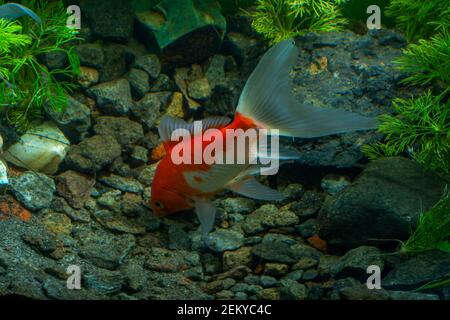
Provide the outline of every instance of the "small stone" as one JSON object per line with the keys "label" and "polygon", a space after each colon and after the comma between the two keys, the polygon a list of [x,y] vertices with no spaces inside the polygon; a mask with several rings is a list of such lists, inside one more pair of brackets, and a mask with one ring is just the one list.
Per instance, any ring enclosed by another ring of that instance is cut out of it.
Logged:
{"label": "small stone", "polygon": [[236,231],[232,230],[224,229],[219,229],[209,234],[207,239],[206,244],[210,249],[216,252],[221,252],[235,250],[240,248],[244,243],[244,236],[240,233]]}
{"label": "small stone", "polygon": [[281,283],[281,296],[286,299],[299,300],[303,300],[307,299],[308,291],[305,285],[297,283],[296,281],[291,280],[287,279],[289,280],[282,280]]}
{"label": "small stone", "polygon": [[282,227],[294,225],[298,223],[299,219],[296,214],[291,211],[285,210],[281,210],[276,214],[271,214],[267,215],[262,219],[261,223],[266,226],[271,227]]}
{"label": "small stone", "polygon": [[304,271],[302,270],[296,270],[286,274],[283,278],[283,280],[289,279],[292,280],[297,281],[297,282],[301,280],[304,273]]}
{"label": "small stone", "polygon": [[110,176],[106,176],[98,178],[98,181],[108,186],[119,190],[125,192],[137,193],[141,193],[143,190],[143,186],[136,180],[132,178],[128,178],[119,176],[117,175],[111,174]]}
{"label": "small stone", "polygon": [[88,43],[86,44],[82,44],[75,47],[75,50],[80,60],[81,65],[98,69],[102,68],[104,63],[104,54],[102,46],[100,44]]}
{"label": "small stone", "polygon": [[53,200],[54,194],[56,191],[55,183],[52,179],[43,174],[36,172],[27,171],[19,176],[10,179],[10,186],[13,193],[17,200],[25,207],[31,210],[38,210],[50,207]]}
{"label": "small stone", "polygon": [[293,270],[306,270],[311,268],[317,266],[318,262],[317,260],[309,257],[301,257],[298,262],[295,263],[292,267]]}
{"label": "small stone", "polygon": [[119,117],[104,116],[96,118],[96,123],[94,126],[94,132],[99,135],[108,135],[114,137],[121,145],[125,147],[129,147],[143,139],[144,135],[144,132],[141,124],[137,122],[130,120],[126,117]]}
{"label": "small stone", "polygon": [[100,109],[104,112],[108,114],[115,115],[125,115],[127,114],[132,103],[131,90],[129,82],[126,79],[122,78],[107,82],[105,82],[92,87],[88,91],[92,96],[96,98],[97,104]]}
{"label": "small stone", "polygon": [[298,233],[302,238],[307,239],[317,234],[318,230],[318,223],[316,219],[308,219],[308,220],[301,224],[295,227]]}
{"label": "small stone", "polygon": [[101,206],[106,208],[115,212],[120,212],[120,208],[121,208],[120,204],[121,198],[121,192],[118,190],[113,190],[104,193],[97,199],[97,203]]}
{"label": "small stone", "polygon": [[57,182],[56,189],[58,194],[64,198],[73,208],[78,209],[82,208],[90,196],[91,190],[95,183],[95,179],[72,170],[69,170],[57,176],[56,180]]}
{"label": "small stone", "polygon": [[280,300],[281,296],[279,289],[275,288],[265,288],[267,289],[263,289],[258,297],[259,299],[266,300]]}
{"label": "small stone", "polygon": [[166,115],[171,116],[177,118],[184,118],[185,114],[184,108],[183,105],[183,97],[182,93],[176,92],[174,92],[174,93],[166,111]]}
{"label": "small stone", "polygon": [[72,225],[71,221],[67,216],[63,214],[50,211],[50,212],[46,213],[42,218],[42,222],[46,229],[55,234],[65,234],[67,235],[71,233],[72,229]]}
{"label": "small stone", "polygon": [[247,214],[251,212],[255,209],[255,203],[253,200],[246,198],[238,197],[234,197],[236,198],[227,198],[221,201],[220,203],[224,210],[229,214],[235,213],[242,214]]}
{"label": "small stone", "polygon": [[263,225],[262,222],[265,218],[270,219],[269,217],[278,214],[278,209],[275,205],[267,204],[262,206],[256,210],[252,213],[246,216],[244,223],[242,224],[242,228],[247,235],[250,235],[266,230],[267,226]]}
{"label": "small stone", "polygon": [[285,188],[283,189],[282,193],[285,197],[285,202],[288,201],[292,201],[297,200],[301,198],[305,192],[304,187],[300,184],[290,184]]}
{"label": "small stone", "polygon": [[252,254],[251,252],[252,248],[250,247],[243,247],[239,249],[234,251],[225,251],[223,255],[223,265],[224,271],[226,271],[240,265],[249,266],[252,260]]}
{"label": "small stone", "polygon": [[159,163],[155,163],[145,167],[140,173],[138,177],[139,182],[144,185],[146,186],[150,186],[152,185],[156,170],[157,167]]}
{"label": "small stone", "polygon": [[91,221],[90,214],[85,208],[74,209],[74,208],[70,206],[64,198],[56,197],[53,202],[51,208],[56,211],[59,212],[64,213],[74,222],[82,222],[87,223]]}
{"label": "small stone", "polygon": [[221,300],[229,300],[233,298],[234,297],[234,293],[232,291],[226,290],[224,290],[217,293],[216,294],[217,299]]}
{"label": "small stone", "polygon": [[149,75],[152,80],[156,80],[160,74],[161,72],[161,64],[157,56],[153,54],[148,54],[150,55],[144,55],[139,57],[135,60],[134,67],[140,69],[144,70]]}
{"label": "small stone", "polygon": [[384,262],[382,258],[381,253],[377,248],[368,246],[363,246],[351,250],[347,252],[344,256],[340,258],[335,270],[336,276],[341,278],[350,276],[362,281],[367,280],[367,268],[372,265],[375,265],[379,267],[382,272],[384,266]]}
{"label": "small stone", "polygon": [[160,113],[167,104],[170,99],[172,95],[170,92],[157,92],[155,93],[149,93],[145,95],[142,99],[136,102],[131,105],[131,114],[134,120],[142,124],[145,130],[149,130],[154,127],[154,125],[159,117]]}
{"label": "small stone", "polygon": [[318,274],[317,270],[311,269],[304,271],[302,278],[305,281],[311,281],[315,280],[318,276]]}
{"label": "small stone", "polygon": [[351,183],[348,177],[342,176],[330,175],[328,175],[322,179],[321,184],[322,189],[331,195],[334,195],[344,189],[351,184]]}
{"label": "small stone", "polygon": [[278,277],[285,275],[286,275],[289,269],[288,265],[279,263],[267,263],[265,264],[264,273],[267,275]]}
{"label": "small stone", "polygon": [[82,172],[89,173],[95,172],[101,170],[107,165],[111,164],[116,158],[120,157],[121,153],[121,148],[116,139],[110,136],[100,135],[96,135],[83,141],[79,144],[71,147],[65,160],[68,166]]}
{"label": "small stone", "polygon": [[188,88],[188,92],[190,97],[197,100],[202,101],[204,101],[210,98],[212,92],[211,89],[208,79],[204,78],[200,78],[202,79],[195,80],[189,83]]}
{"label": "small stone", "polygon": [[97,69],[86,67],[80,67],[80,72],[77,79],[79,84],[85,89],[87,89],[96,84],[99,82],[99,73]]}
{"label": "small stone", "polygon": [[186,270],[196,266],[200,265],[200,258],[198,254],[193,252],[189,252],[184,250],[170,250],[163,248],[151,248],[144,265],[146,269],[162,272],[178,272],[182,270]]}
{"label": "small stone", "polygon": [[260,284],[265,288],[267,288],[275,286],[278,284],[278,280],[275,278],[271,276],[267,275],[262,275],[260,278]]}
{"label": "small stone", "polygon": [[128,80],[130,84],[131,88],[131,92],[133,96],[137,99],[141,99],[145,94],[149,92],[150,88],[149,79],[149,75],[144,71],[134,68],[132,68],[129,73],[128,76]]}
{"label": "small stone", "polygon": [[142,264],[134,260],[131,260],[122,268],[126,283],[125,284],[128,289],[133,292],[137,292],[141,291],[148,280],[148,278]]}
{"label": "small stone", "polygon": [[148,150],[145,148],[141,146],[135,146],[134,148],[133,146],[132,152],[130,156],[130,162],[131,162],[133,166],[139,166],[144,164],[147,163],[149,157]]}

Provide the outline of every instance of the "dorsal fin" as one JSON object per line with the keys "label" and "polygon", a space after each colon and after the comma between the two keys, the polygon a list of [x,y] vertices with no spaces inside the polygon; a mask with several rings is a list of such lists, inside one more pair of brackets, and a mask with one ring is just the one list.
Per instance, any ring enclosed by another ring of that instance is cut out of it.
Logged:
{"label": "dorsal fin", "polygon": [[[188,131],[191,135],[194,134],[194,124],[185,122],[183,119],[167,116],[163,116],[160,123],[158,129],[161,140],[165,143],[170,142],[173,131],[180,129],[184,129]],[[229,124],[232,121],[226,117],[211,117],[201,120],[202,126],[203,131],[207,129],[214,128],[221,128]]]}

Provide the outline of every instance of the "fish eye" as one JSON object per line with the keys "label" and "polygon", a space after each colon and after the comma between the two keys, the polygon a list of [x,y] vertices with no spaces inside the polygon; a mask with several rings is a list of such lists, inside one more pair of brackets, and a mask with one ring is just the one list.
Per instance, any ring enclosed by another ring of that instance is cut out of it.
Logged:
{"label": "fish eye", "polygon": [[154,205],[157,207],[162,209],[163,207],[164,209],[164,205],[159,201],[154,201]]}

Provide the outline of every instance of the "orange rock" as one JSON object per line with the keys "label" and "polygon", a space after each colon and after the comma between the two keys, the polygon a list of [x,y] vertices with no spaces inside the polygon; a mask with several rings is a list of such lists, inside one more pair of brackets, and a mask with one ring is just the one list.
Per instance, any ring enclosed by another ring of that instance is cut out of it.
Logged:
{"label": "orange rock", "polygon": [[327,246],[326,242],[317,235],[315,235],[307,239],[308,243],[315,248],[319,250],[324,252],[327,250]]}
{"label": "orange rock", "polygon": [[160,144],[160,145],[153,149],[151,153],[151,158],[154,162],[158,161],[164,157],[166,153],[165,149],[163,144]]}
{"label": "orange rock", "polygon": [[0,220],[8,219],[9,217],[13,216],[25,222],[28,222],[31,218],[31,212],[24,208],[19,204],[17,200],[10,196],[7,196],[0,200]]}

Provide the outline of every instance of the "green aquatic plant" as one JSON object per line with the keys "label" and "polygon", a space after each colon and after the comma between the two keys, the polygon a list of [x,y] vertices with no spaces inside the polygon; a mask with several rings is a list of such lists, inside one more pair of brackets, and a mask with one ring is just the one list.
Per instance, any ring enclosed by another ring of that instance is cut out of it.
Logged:
{"label": "green aquatic plant", "polygon": [[441,199],[427,212],[421,214],[416,228],[412,233],[409,239],[401,245],[401,253],[413,254],[431,250],[441,250],[450,254],[450,190],[446,189]]}
{"label": "green aquatic plant", "polygon": [[409,42],[415,42],[421,39],[426,39],[441,31],[448,30],[450,27],[450,2],[447,0],[392,0],[386,11],[386,14],[394,18],[399,29],[404,32],[406,37]]}
{"label": "green aquatic plant", "polygon": [[[61,1],[52,2],[32,0],[22,1],[22,4],[34,11],[42,19],[42,23],[38,24],[27,18],[23,18],[19,21],[13,21],[5,19],[0,19],[0,77],[4,80],[0,80],[0,116],[19,130],[25,130],[33,120],[43,117],[46,109],[54,111],[61,111],[67,104],[68,93],[75,87],[71,80],[79,71],[79,61],[73,49],[67,46],[71,41],[76,40],[77,36],[73,29],[67,27],[67,16],[66,9]],[[40,61],[43,55],[60,52],[67,56],[68,66],[63,69],[48,69]],[[7,1],[0,0],[0,6]]]}
{"label": "green aquatic plant", "polygon": [[254,11],[248,13],[253,19],[252,25],[255,31],[261,34],[272,44],[274,44],[284,40],[298,35],[308,31],[317,32],[324,32],[341,30],[347,21],[341,14],[337,5],[345,1],[339,0],[335,1],[327,0],[258,0]]}
{"label": "green aquatic plant", "polygon": [[435,171],[450,180],[450,104],[446,96],[449,90],[447,90],[436,97],[429,91],[417,98],[403,99],[394,99],[393,106],[398,115],[383,115],[379,117],[380,123],[378,131],[385,135],[385,141],[374,144],[363,146],[363,152],[371,159],[378,159],[384,157],[400,155],[405,152],[409,153],[417,162],[425,167]]}
{"label": "green aquatic plant", "polygon": [[450,83],[450,37],[449,32],[446,30],[441,33],[432,37],[428,40],[421,39],[417,44],[410,44],[400,57],[394,61],[398,69],[410,75],[401,82],[411,85],[427,85],[432,84],[437,81],[442,81],[447,87]]}

